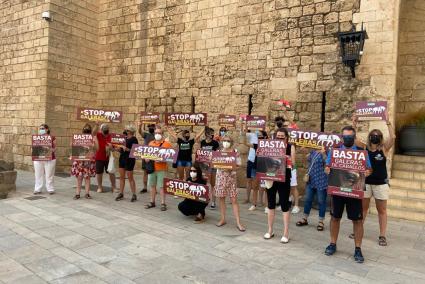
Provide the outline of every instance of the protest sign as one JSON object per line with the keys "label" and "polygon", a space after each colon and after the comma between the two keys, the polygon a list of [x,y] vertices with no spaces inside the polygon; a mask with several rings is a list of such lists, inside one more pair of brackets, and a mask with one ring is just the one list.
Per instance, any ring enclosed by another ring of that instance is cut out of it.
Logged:
{"label": "protest sign", "polygon": [[268,180],[284,182],[285,181],[286,165],[286,145],[284,141],[280,140],[260,139],[258,143],[257,154],[256,152],[257,158],[256,179],[261,180]]}
{"label": "protest sign", "polygon": [[140,120],[142,124],[159,124],[160,122],[160,113],[158,112],[141,112],[140,115]]}
{"label": "protest sign", "polygon": [[201,202],[208,203],[209,199],[209,187],[206,185],[189,182],[184,181],[175,179],[164,178],[164,187],[165,193],[185,198],[192,200]]}
{"label": "protest sign", "polygon": [[327,133],[296,129],[288,128],[289,135],[288,139],[288,143],[292,144],[296,146],[307,148],[320,149],[324,147],[327,149],[331,148],[338,147],[342,144],[342,138],[340,135]]}
{"label": "protest sign", "polygon": [[365,173],[367,169],[367,164],[366,159],[368,159],[367,155],[367,151],[362,150],[340,149],[332,149],[331,154],[331,160],[330,165],[331,169],[328,180],[328,194],[334,195],[359,199],[362,199],[364,195],[365,179]]}
{"label": "protest sign", "polygon": [[203,126],[207,125],[207,114],[205,113],[166,113],[165,116],[165,124],[171,126]]}
{"label": "protest sign", "polygon": [[118,148],[126,145],[126,139],[125,135],[121,134],[112,133],[111,136],[111,143],[113,147]]}
{"label": "protest sign", "polygon": [[236,127],[236,116],[234,115],[230,115],[220,114],[218,120],[219,118],[219,125],[220,127],[224,127],[228,129],[235,129]]}
{"label": "protest sign", "polygon": [[93,138],[91,134],[74,134],[72,138],[72,149],[71,160],[85,161],[89,161],[93,159],[94,153],[94,145]]}
{"label": "protest sign", "polygon": [[237,156],[236,152],[213,151],[211,159],[211,164],[213,168],[220,169],[235,169],[236,167],[236,160]]}
{"label": "protest sign", "polygon": [[265,130],[266,124],[266,116],[248,115],[246,118],[246,126],[247,130]]}
{"label": "protest sign", "polygon": [[35,161],[47,161],[52,160],[53,151],[52,150],[53,144],[53,140],[52,136],[48,135],[32,135],[32,160]]}
{"label": "protest sign", "polygon": [[204,163],[210,163],[212,158],[212,154],[213,152],[212,150],[198,149],[197,149],[195,157],[195,161],[197,162]]}
{"label": "protest sign", "polygon": [[382,120],[386,121],[388,119],[387,116],[387,109],[388,111],[387,103],[386,101],[382,101],[372,102],[361,101],[356,103],[356,107],[355,114],[359,121],[363,121]]}
{"label": "protest sign", "polygon": [[175,163],[177,159],[178,151],[178,150],[171,148],[167,148],[150,146],[146,146],[138,144],[134,144],[132,147],[130,154],[130,158],[142,159],[146,159],[155,161],[160,162],[170,162]]}
{"label": "protest sign", "polygon": [[85,108],[79,107],[77,110],[77,120],[88,121],[94,121],[106,123],[121,123],[122,121],[122,112],[120,111],[108,110],[99,109]]}

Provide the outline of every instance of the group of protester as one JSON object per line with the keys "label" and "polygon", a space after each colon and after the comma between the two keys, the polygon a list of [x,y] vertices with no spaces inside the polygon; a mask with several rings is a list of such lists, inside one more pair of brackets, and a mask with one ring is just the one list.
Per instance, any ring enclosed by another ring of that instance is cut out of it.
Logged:
{"label": "group of protester", "polygon": [[[92,161],[73,161],[71,173],[78,180],[74,199],[80,199],[83,181],[85,182],[85,198],[90,199],[90,178],[97,176],[98,192],[103,192],[102,179],[104,172],[108,173],[111,181],[112,192],[117,191],[115,174],[107,171],[109,158],[112,153],[119,153],[119,187],[116,201],[124,199],[125,180],[127,176],[132,195],[130,202],[137,201],[136,186],[134,178],[135,159],[129,156],[132,145],[139,144],[137,137],[137,129],[145,145],[167,148],[171,148],[170,137],[174,140],[179,150],[176,165],[178,178],[194,183],[203,184],[209,183],[211,187],[211,209],[215,209],[217,198],[221,217],[215,226],[220,227],[226,225],[226,197],[230,198],[237,229],[243,233],[246,229],[241,223],[238,196],[236,171],[241,165],[241,160],[233,140],[225,128],[221,128],[218,136],[214,135],[214,129],[207,127],[193,137],[188,130],[183,130],[180,138],[173,128],[150,124],[147,129],[140,124],[138,128],[130,125],[124,129],[125,145],[117,147],[112,145],[108,124],[91,126],[86,123],[81,133],[93,135],[96,152]],[[270,135],[265,131],[246,132],[246,144],[249,148],[247,166],[247,198],[245,203],[251,203],[249,210],[256,210],[258,203],[258,192],[260,203],[268,202],[265,211],[268,216],[268,229],[263,237],[268,240],[274,237],[273,227],[276,205],[281,207],[284,228],[281,243],[289,243],[290,210],[293,203],[292,213],[298,213],[298,199],[296,162],[296,147],[288,142],[289,134],[287,128],[298,128],[292,121],[279,116],[275,120],[275,129]],[[360,263],[364,261],[361,249],[363,234],[363,226],[368,210],[371,197],[375,198],[379,217],[380,233],[378,240],[379,245],[383,246],[387,245],[386,236],[387,219],[386,206],[389,191],[386,159],[396,137],[390,123],[387,123],[390,137],[384,141],[382,132],[377,129],[371,130],[365,143],[356,137],[356,120],[353,118],[353,126],[347,126],[342,129],[343,149],[364,149],[368,152],[365,195],[362,200],[331,195],[330,243],[325,251],[326,256],[335,254],[341,218],[345,207],[348,219],[353,222],[353,234],[349,236],[354,238],[355,247],[354,260]],[[312,150],[307,157],[308,165],[304,203],[304,217],[295,224],[301,227],[309,224],[309,218],[315,194],[319,205],[318,231],[323,231],[327,202],[328,175],[332,170],[330,166],[330,151],[322,150]],[[256,181],[256,151],[259,139],[269,138],[286,141],[286,152],[287,164],[285,182]],[[156,194],[160,194],[160,211],[167,211],[166,199],[163,182],[168,170],[167,162],[143,160],[141,165],[144,172],[142,194],[150,190],[150,201],[145,205],[145,209],[156,208]],[[198,142],[201,149],[236,153],[236,168],[229,170],[215,169],[208,163],[192,162],[193,147]],[[35,177],[34,195],[40,193],[45,177],[47,192],[54,194],[53,178],[55,165],[54,152],[52,161],[34,161]],[[186,216],[194,215],[197,223],[204,221],[208,204],[185,199],[178,205],[178,209]],[[45,123],[39,127],[39,135],[50,135],[50,128]],[[53,152],[55,151],[56,140],[53,135]],[[164,130],[169,134],[169,139],[164,136]],[[278,193],[280,200],[275,199]]]}

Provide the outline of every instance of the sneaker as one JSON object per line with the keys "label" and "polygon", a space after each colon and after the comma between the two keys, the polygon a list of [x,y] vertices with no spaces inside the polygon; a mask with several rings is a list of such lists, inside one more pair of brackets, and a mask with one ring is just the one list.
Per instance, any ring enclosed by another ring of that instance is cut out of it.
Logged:
{"label": "sneaker", "polygon": [[264,212],[266,214],[268,214],[269,210],[268,206],[267,208],[266,206]]}
{"label": "sneaker", "polygon": [[210,207],[212,210],[216,209],[216,203],[214,202],[212,202]]}
{"label": "sneaker", "polygon": [[251,205],[251,207],[247,210],[252,211],[256,210],[256,205]]}
{"label": "sneaker", "polygon": [[280,241],[280,242],[285,244],[289,242],[289,237],[282,236],[281,240]]}
{"label": "sneaker", "polygon": [[140,194],[147,193],[147,189],[142,189],[140,192]]}
{"label": "sneaker", "polygon": [[300,208],[298,206],[294,206],[291,212],[292,214],[296,214],[300,212]]}
{"label": "sneaker", "polygon": [[115,201],[119,201],[123,199],[124,197],[122,193],[119,193],[117,197],[116,196]]}
{"label": "sneaker", "polygon": [[137,199],[137,198],[136,194],[133,194],[131,200],[131,202],[135,202]]}
{"label": "sneaker", "polygon": [[354,260],[358,263],[362,263],[364,262],[364,258],[362,254],[361,248],[356,248],[354,254]]}
{"label": "sneaker", "polygon": [[329,256],[333,255],[336,251],[336,244],[332,244],[332,242],[330,245],[326,247],[325,254],[325,255]]}

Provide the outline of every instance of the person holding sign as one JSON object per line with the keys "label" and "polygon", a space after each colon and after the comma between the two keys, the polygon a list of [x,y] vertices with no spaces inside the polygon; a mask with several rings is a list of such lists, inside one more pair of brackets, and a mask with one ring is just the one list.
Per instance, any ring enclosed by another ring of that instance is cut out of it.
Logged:
{"label": "person holding sign", "polygon": [[124,135],[126,135],[125,142],[125,146],[121,146],[119,150],[120,154],[119,161],[120,185],[120,191],[118,195],[115,200],[118,201],[122,200],[124,198],[125,178],[126,174],[129,181],[130,186],[132,194],[131,202],[135,202],[137,199],[136,190],[136,186],[133,174],[135,163],[135,158],[131,158],[129,157],[131,149],[134,144],[138,144],[138,140],[135,136],[136,131],[135,127],[130,125],[126,127],[124,131]]}
{"label": "person holding sign", "polygon": [[[354,239],[355,245],[354,258],[357,263],[364,263],[364,258],[361,250],[361,246],[363,235],[363,219],[362,200],[354,198],[334,195],[332,195],[331,222],[330,220],[330,244],[326,247],[325,254],[329,256],[333,255],[337,249],[336,244],[338,237],[340,227],[340,223],[343,213],[345,207],[347,211],[347,218],[353,222]],[[362,150],[355,146],[356,132],[352,126],[346,126],[342,129],[343,145],[338,149],[358,150]],[[326,163],[325,171],[328,175],[332,169],[330,168],[332,151],[329,151]],[[371,164],[369,158],[366,156],[366,166],[367,170],[365,174],[367,177],[371,172]]]}
{"label": "person holding sign", "polygon": [[[148,132],[144,131],[142,131],[142,122],[141,124],[139,120],[138,124],[139,128],[138,130],[143,139],[143,145],[147,146],[150,142],[154,140],[155,124],[151,124],[147,125],[148,129]],[[144,160],[142,160],[142,170],[144,171],[143,176],[143,187],[140,193],[146,193],[147,191],[147,186],[148,174],[146,170],[146,165]]]}
{"label": "person holding sign", "polygon": [[276,132],[275,139],[285,141],[286,145],[286,161],[285,180],[284,182],[274,181],[270,181],[266,180],[265,182],[267,190],[268,208],[268,232],[264,235],[264,239],[270,239],[274,237],[273,227],[274,223],[276,203],[276,194],[279,194],[279,198],[281,209],[283,213],[283,222],[284,228],[283,235],[281,239],[281,243],[289,243],[289,230],[290,214],[289,210],[291,206],[291,202],[289,201],[290,193],[291,168],[292,164],[296,157],[295,147],[287,142],[288,140],[289,134],[286,128],[279,128]]}
{"label": "person holding sign", "polygon": [[[166,211],[167,207],[165,203],[165,194],[163,186],[164,182],[164,177],[168,167],[166,162],[160,162],[154,161],[154,171],[148,175],[148,185],[151,189],[151,201],[145,205],[145,209],[148,209],[156,207],[155,202],[157,191],[161,192],[160,193],[161,201],[161,211]],[[151,141],[148,146],[167,148],[172,148],[172,145],[168,142],[164,140],[163,133],[162,129],[157,126],[155,130],[154,135],[155,140]],[[148,160],[145,161],[148,162]]]}
{"label": "person holding sign", "polygon": [[225,198],[229,197],[232,203],[233,211],[236,221],[238,230],[243,232],[247,229],[241,224],[240,219],[239,205],[237,199],[238,192],[236,184],[237,178],[236,171],[236,167],[239,167],[241,164],[241,160],[238,153],[233,147],[233,141],[231,137],[224,135],[221,140],[223,148],[220,151],[227,153],[236,153],[236,160],[233,169],[217,169],[217,178],[215,188],[215,195],[219,198],[220,210],[220,219],[216,226],[219,227],[226,225],[226,207]]}
{"label": "person holding sign", "polygon": [[[74,160],[72,164],[71,174],[77,178],[77,182],[76,193],[73,199],[75,200],[80,199],[80,196],[83,180],[85,181],[85,192],[86,190],[85,199],[91,199],[90,192],[90,181],[91,177],[95,177],[96,171],[94,157],[91,158],[93,159],[88,161],[86,160]],[[82,132],[84,134],[89,134],[92,138],[92,128],[88,123],[83,127]]]}
{"label": "person holding sign", "polygon": [[[382,132],[378,129],[374,129],[369,133],[367,143],[365,144],[360,141],[356,141],[358,145],[366,148],[372,165],[372,174],[366,178],[366,191],[363,200],[363,222],[365,221],[369,208],[371,196],[375,198],[376,210],[377,208],[380,230],[380,234],[378,238],[378,244],[381,246],[387,246],[386,234],[387,224],[387,201],[389,197],[389,192],[388,177],[386,163],[386,158],[389,154],[389,152],[393,146],[396,138],[390,122],[387,122],[387,124],[389,135],[389,139],[384,140]],[[353,122],[356,127],[356,118]]]}
{"label": "person holding sign", "polygon": [[56,139],[54,136],[50,136],[50,127],[46,124],[41,124],[38,129],[38,135],[51,139],[51,146],[50,144],[51,152],[51,159],[47,160],[34,160],[35,183],[34,194],[41,194],[43,186],[44,180],[45,179],[46,190],[50,194],[54,194],[55,190],[54,185],[54,178],[56,162],[55,152],[56,148]]}
{"label": "person holding sign", "polygon": [[[181,213],[186,216],[191,216],[196,215],[194,222],[199,223],[203,222],[205,218],[205,209],[209,203],[199,202],[186,198],[181,202],[179,203],[178,208]],[[206,180],[203,179],[202,171],[199,164],[195,163],[190,169],[190,177],[186,180],[189,182],[206,185]]]}

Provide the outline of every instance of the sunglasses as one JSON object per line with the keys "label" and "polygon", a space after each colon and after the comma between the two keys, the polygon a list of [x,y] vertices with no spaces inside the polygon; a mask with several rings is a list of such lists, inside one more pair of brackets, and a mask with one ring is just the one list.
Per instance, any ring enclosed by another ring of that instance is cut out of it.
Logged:
{"label": "sunglasses", "polygon": [[192,170],[191,168],[190,172],[197,172],[197,170]]}

